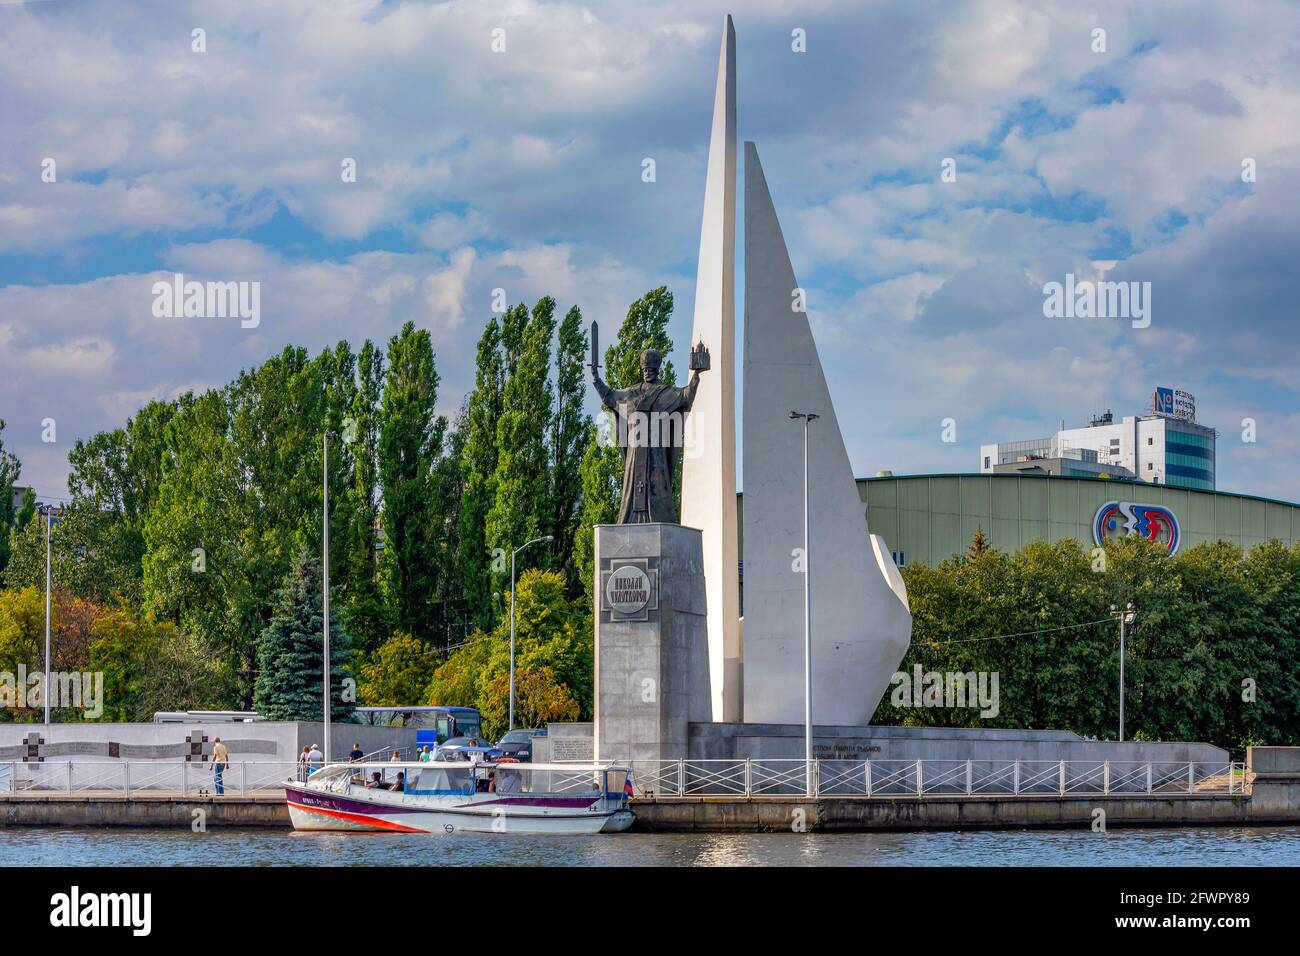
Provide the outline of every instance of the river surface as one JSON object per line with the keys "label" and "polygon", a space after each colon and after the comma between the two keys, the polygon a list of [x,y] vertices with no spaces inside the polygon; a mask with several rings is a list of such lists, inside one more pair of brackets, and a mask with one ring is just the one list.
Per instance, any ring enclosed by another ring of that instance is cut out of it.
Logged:
{"label": "river surface", "polygon": [[580,837],[467,834],[334,834],[255,829],[215,828],[203,834],[174,829],[88,829],[34,828],[0,829],[0,866],[303,866],[498,865],[529,866],[887,866],[1300,866],[1300,827],[1118,829],[1096,834],[1089,829],[841,834],[615,834]]}

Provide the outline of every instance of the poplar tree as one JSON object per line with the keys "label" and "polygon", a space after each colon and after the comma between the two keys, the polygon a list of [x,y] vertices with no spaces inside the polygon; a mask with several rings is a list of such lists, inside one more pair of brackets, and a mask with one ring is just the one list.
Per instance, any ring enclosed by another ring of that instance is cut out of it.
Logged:
{"label": "poplar tree", "polygon": [[346,545],[349,555],[350,575],[341,592],[346,607],[345,616],[349,629],[363,650],[372,651],[387,638],[386,612],[377,577],[376,536],[378,516],[378,474],[379,409],[384,379],[384,356],[371,340],[366,340],[357,358],[357,387],[353,398],[348,422],[344,427],[344,438],[348,438],[353,465],[352,482],[347,494],[350,505],[350,522],[347,529]]}
{"label": "poplar tree", "polygon": [[[519,338],[517,354],[512,364],[507,350],[508,375],[503,392],[503,406],[497,429],[498,456],[494,502],[486,520],[487,546],[508,555],[531,538],[547,533],[549,526],[549,455],[548,450],[553,392],[549,376],[551,342],[555,331],[554,300],[548,296],[538,300]],[[545,564],[545,551],[531,556],[531,564]]]}
{"label": "poplar tree", "polygon": [[378,473],[382,490],[384,545],[382,563],[384,592],[392,613],[391,625],[424,640],[437,629],[434,620],[440,565],[437,549],[441,533],[441,515],[435,512],[432,475],[440,456],[447,425],[445,418],[434,415],[439,381],[429,332],[408,321],[388,345],[387,368],[381,403],[381,423],[378,448]]}
{"label": "poplar tree", "polygon": [[475,387],[469,398],[463,427],[464,445],[461,461],[463,481],[459,512],[459,566],[469,621],[475,627],[486,631],[492,627],[492,562],[486,535],[487,516],[495,500],[497,453],[497,426],[501,414],[504,367],[501,346],[501,328],[492,316],[479,340],[477,351]]}
{"label": "poplar tree", "polygon": [[555,538],[552,548],[555,568],[564,574],[568,591],[573,596],[583,591],[574,558],[574,536],[579,520],[582,498],[582,480],[581,467],[591,423],[590,417],[583,413],[583,402],[586,385],[584,363],[588,346],[580,309],[574,305],[560,324],[556,353],[556,406],[552,424],[549,531]]}

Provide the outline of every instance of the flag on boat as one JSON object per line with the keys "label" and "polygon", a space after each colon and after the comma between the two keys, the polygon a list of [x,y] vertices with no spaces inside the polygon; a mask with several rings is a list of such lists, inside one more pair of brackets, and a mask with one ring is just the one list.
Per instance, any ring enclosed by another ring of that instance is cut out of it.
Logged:
{"label": "flag on boat", "polygon": [[624,792],[627,797],[630,798],[634,797],[634,791],[632,781],[632,772],[630,768],[625,778],[624,788]]}

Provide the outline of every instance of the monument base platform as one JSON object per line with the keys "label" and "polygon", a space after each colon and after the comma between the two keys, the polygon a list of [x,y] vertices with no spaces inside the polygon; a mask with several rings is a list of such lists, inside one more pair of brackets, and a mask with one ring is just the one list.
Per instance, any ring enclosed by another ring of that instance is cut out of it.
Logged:
{"label": "monument base platform", "polygon": [[676,760],[687,752],[690,722],[710,719],[711,692],[701,531],[673,524],[651,523],[595,526],[596,579],[594,756],[606,760]]}
{"label": "monument base platform", "polygon": [[[814,758],[838,760],[1022,760],[1071,761],[1094,760],[1129,761],[1228,762],[1229,752],[1211,744],[1191,742],[1149,742],[1090,740],[1068,731],[1007,729],[879,726],[814,726]],[[693,722],[690,726],[686,760],[802,759],[804,755],[804,728],[802,724],[727,723]]]}

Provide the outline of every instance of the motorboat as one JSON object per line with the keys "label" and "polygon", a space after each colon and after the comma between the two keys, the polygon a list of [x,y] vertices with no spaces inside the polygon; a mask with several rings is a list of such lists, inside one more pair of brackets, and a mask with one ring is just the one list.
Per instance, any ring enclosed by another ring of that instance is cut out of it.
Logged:
{"label": "motorboat", "polygon": [[300,830],[422,832],[451,834],[459,831],[524,834],[591,834],[626,831],[632,824],[630,769],[607,763],[571,764],[527,764],[504,760],[494,763],[447,760],[423,762],[395,762],[331,764],[315,771],[304,781],[285,781],[285,794],[293,827]]}

